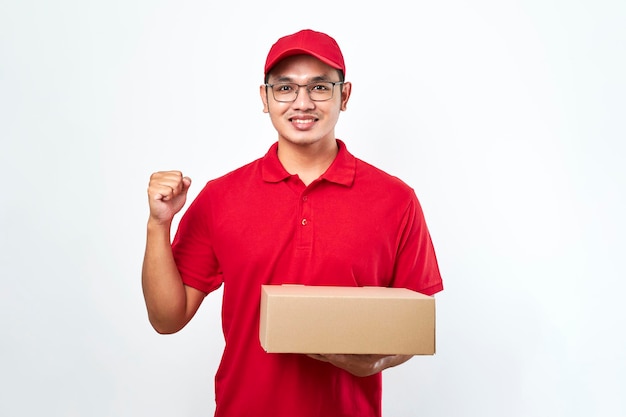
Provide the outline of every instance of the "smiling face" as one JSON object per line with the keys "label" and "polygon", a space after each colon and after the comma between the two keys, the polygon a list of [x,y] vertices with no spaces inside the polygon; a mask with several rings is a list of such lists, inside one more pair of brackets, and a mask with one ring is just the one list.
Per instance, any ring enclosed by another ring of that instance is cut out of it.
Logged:
{"label": "smiling face", "polygon": [[[270,88],[262,85],[260,91],[264,112],[269,113],[272,123],[278,133],[280,142],[303,147],[318,145],[324,146],[335,143],[335,135],[334,130],[341,111],[346,109],[351,89],[350,83],[335,85],[332,99],[325,101],[312,101],[305,87],[300,87],[297,97],[294,102],[282,102],[276,101]],[[322,81],[341,82],[339,71],[309,55],[296,55],[280,61],[269,73],[268,84],[285,83],[293,83],[301,85]]]}

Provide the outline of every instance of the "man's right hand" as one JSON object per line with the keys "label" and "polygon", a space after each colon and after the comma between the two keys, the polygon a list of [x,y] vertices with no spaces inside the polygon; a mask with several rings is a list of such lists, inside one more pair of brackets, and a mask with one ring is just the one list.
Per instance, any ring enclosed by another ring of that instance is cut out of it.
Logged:
{"label": "man's right hand", "polygon": [[150,222],[155,222],[163,225],[170,224],[174,216],[182,209],[185,204],[188,191],[192,180],[188,177],[183,177],[182,172],[178,171],[161,171],[151,174],[148,190],[148,194],[150,213]]}

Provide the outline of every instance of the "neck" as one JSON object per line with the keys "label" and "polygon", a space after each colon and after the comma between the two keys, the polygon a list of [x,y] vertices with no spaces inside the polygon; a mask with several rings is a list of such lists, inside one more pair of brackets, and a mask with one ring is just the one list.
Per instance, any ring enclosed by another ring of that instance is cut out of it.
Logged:
{"label": "neck", "polygon": [[335,139],[331,141],[321,141],[317,143],[305,146],[279,140],[278,151],[278,158],[286,170],[293,175],[298,175],[303,182],[307,186],[321,176],[333,162],[338,152],[338,145]]}

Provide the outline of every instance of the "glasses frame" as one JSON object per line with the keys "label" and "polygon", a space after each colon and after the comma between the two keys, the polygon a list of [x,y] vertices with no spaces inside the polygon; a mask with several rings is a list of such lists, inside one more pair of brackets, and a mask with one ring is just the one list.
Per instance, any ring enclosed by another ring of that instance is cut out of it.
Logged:
{"label": "glasses frame", "polygon": [[[336,85],[343,85],[346,81],[339,81],[335,82],[329,81],[317,81],[301,85],[296,83],[286,82],[280,82],[271,84],[269,83],[265,83],[266,88],[269,87],[272,92],[272,95],[275,101],[285,103],[291,103],[297,100],[300,89],[307,86],[306,90],[310,100],[316,102],[322,102],[331,100],[334,96],[334,90]],[[296,95],[293,100],[277,99],[274,92],[273,87],[277,85],[294,85],[298,87],[296,91]],[[331,92],[331,96],[326,99],[313,99],[311,96],[311,92],[308,87],[316,84],[320,84],[322,83],[327,83],[332,85]]]}

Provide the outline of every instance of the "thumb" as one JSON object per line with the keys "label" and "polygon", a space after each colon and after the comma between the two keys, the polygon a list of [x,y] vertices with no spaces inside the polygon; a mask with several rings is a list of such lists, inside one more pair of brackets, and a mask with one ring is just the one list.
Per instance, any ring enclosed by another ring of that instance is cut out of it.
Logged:
{"label": "thumb", "polygon": [[192,181],[190,177],[185,176],[182,180],[182,190],[185,194],[188,191],[191,185]]}

